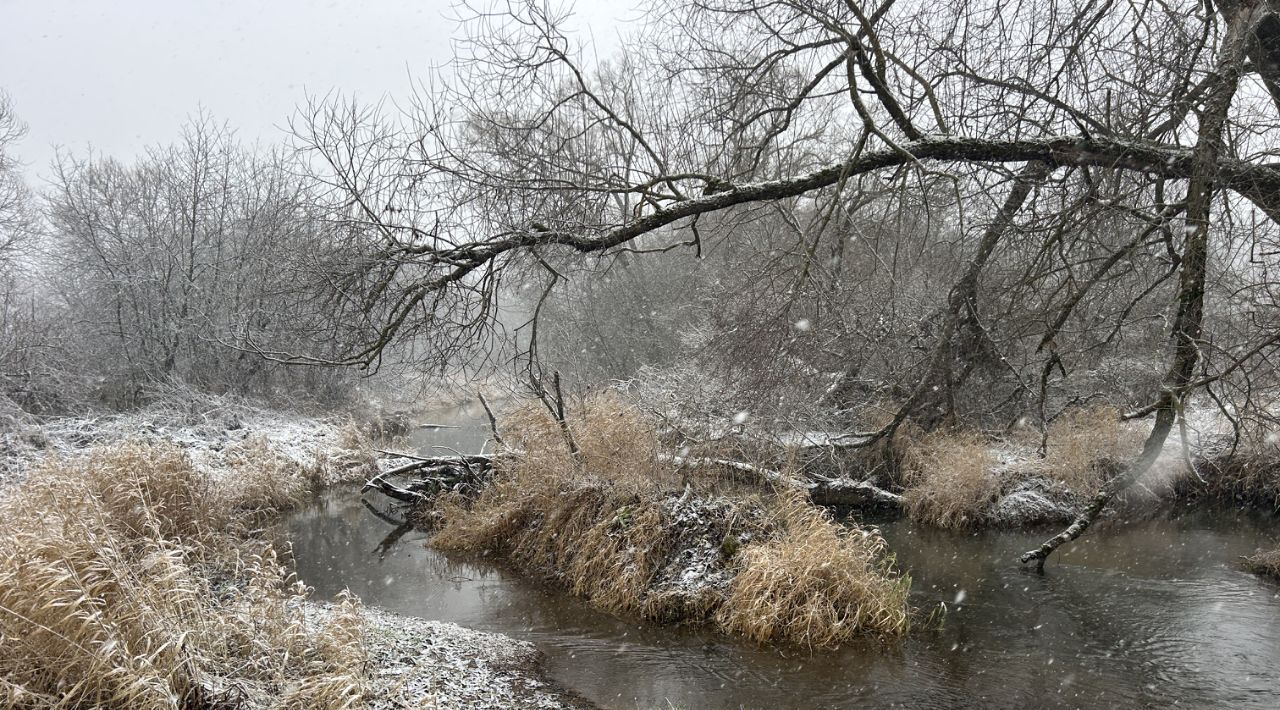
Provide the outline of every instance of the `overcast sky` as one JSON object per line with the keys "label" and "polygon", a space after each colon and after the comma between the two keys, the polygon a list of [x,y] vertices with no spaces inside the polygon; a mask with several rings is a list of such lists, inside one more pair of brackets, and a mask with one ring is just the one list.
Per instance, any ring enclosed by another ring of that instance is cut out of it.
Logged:
{"label": "overcast sky", "polygon": [[[146,146],[173,141],[185,120],[203,106],[217,119],[229,123],[246,142],[280,140],[279,130],[307,93],[323,94],[337,88],[372,100],[406,95],[411,72],[418,75],[450,58],[450,39],[456,30],[451,0],[371,0],[367,2],[308,0],[224,0],[0,0],[0,87],[11,95],[16,111],[31,129],[16,150],[36,186],[58,147],[81,154],[91,145],[95,151],[128,159]],[[608,42],[624,9],[608,0],[579,0],[576,10],[598,43]]]}

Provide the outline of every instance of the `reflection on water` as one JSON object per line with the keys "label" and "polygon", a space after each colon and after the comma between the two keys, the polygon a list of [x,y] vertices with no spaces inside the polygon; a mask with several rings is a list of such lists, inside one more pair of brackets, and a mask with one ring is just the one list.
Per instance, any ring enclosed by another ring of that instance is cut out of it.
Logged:
{"label": "reflection on water", "polygon": [[[551,676],[605,707],[636,708],[949,707],[1280,707],[1280,588],[1238,570],[1238,556],[1280,545],[1272,519],[1227,513],[1203,513],[1096,530],[1058,554],[1043,577],[1016,564],[1017,555],[1041,541],[1045,533],[992,532],[965,536],[892,523],[882,528],[902,567],[913,576],[913,602],[922,609],[945,601],[950,609],[945,627],[890,645],[869,642],[818,655],[756,647],[706,631],[646,625],[602,614],[559,591],[533,583],[484,560],[454,561],[426,548],[422,532],[395,528],[366,508],[355,489],[337,489],[316,506],[293,517],[287,526],[301,578],[327,598],[348,587],[367,603],[397,612],[452,622],[532,641],[546,653]],[[409,443],[422,453],[479,452],[489,438],[488,420],[478,403],[426,414],[422,421],[455,427],[416,429]]]}
{"label": "reflection on water", "polygon": [[785,653],[734,641],[710,632],[639,624],[598,613],[580,602],[480,560],[460,563],[425,548],[421,532],[409,532],[380,560],[377,547],[394,528],[364,509],[353,489],[334,490],[321,504],[294,517],[288,525],[301,578],[327,598],[347,586],[367,603],[394,611],[504,633],[534,642],[548,655],[551,676],[605,707],[823,707],[1109,707],[1113,706],[1280,707],[1280,588],[1237,570],[1237,556],[1277,543],[1272,521],[1243,516],[1201,514],[1094,532],[1052,562],[1044,577],[1020,568],[1014,559],[1042,536],[1003,532],[960,536],[891,523],[883,529],[900,562],[914,576],[915,603],[921,607],[946,601],[951,609],[944,630],[920,633],[893,646],[867,643],[824,654]]}
{"label": "reflection on water", "polygon": [[410,432],[408,444],[422,456],[438,456],[459,453],[469,454],[487,452],[491,436],[489,422],[483,408],[477,399],[457,406],[432,410],[423,413],[419,424]]}

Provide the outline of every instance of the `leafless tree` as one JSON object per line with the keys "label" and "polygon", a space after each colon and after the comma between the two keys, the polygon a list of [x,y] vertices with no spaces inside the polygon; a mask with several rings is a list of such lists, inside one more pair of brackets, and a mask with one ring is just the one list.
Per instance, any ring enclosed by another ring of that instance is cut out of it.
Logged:
{"label": "leafless tree", "polygon": [[256,354],[259,347],[286,348],[295,332],[312,332],[302,310],[305,292],[296,286],[299,272],[324,255],[327,229],[310,215],[309,200],[280,155],[255,155],[240,147],[229,130],[203,114],[188,124],[178,145],[153,148],[133,166],[110,159],[61,157],[45,201],[50,240],[47,258],[52,281],[65,308],[72,332],[95,357],[90,367],[121,389],[107,398],[125,402],[135,399],[150,383],[170,379],[213,390],[270,392],[272,388],[302,384]]}
{"label": "leafless tree", "polygon": [[[609,60],[592,60],[566,31],[566,16],[538,3],[507,3],[499,11],[473,10],[453,75],[434,78],[400,114],[331,100],[307,107],[294,129],[330,214],[344,229],[338,248],[353,256],[333,293],[334,310],[358,337],[340,362],[371,365],[394,340],[428,338],[432,358],[446,358],[493,327],[496,299],[509,281],[561,284],[574,264],[609,262],[628,250],[743,251],[788,270],[771,269],[768,305],[778,324],[839,310],[848,274],[902,247],[951,261],[944,283],[906,284],[895,278],[888,299],[903,304],[903,291],[916,286],[920,303],[911,313],[924,345],[911,362],[899,364],[899,405],[887,425],[868,431],[853,446],[888,438],[910,417],[930,427],[953,418],[968,380],[999,374],[1014,401],[1043,401],[1053,382],[1120,342],[1137,321],[1163,325],[1163,373],[1129,417],[1154,419],[1141,456],[1117,468],[1086,513],[1062,534],[1022,558],[1039,563],[1086,528],[1111,498],[1150,466],[1193,393],[1206,391],[1218,402],[1269,362],[1277,345],[1272,278],[1280,213],[1280,169],[1274,148],[1280,124],[1280,1],[1124,3],[1069,0],[1029,3],[793,0],[764,3],[657,1],[642,31]],[[874,231],[882,242],[874,249],[848,250],[849,233]],[[856,355],[836,351],[848,380],[859,379]],[[921,240],[883,221],[896,212],[899,224],[924,225]]]}

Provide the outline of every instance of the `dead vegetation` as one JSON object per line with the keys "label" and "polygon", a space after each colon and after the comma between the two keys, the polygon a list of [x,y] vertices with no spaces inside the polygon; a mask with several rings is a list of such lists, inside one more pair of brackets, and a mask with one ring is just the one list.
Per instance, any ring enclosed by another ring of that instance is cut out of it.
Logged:
{"label": "dead vegetation", "polygon": [[1140,430],[1121,421],[1119,410],[1108,405],[1073,409],[1059,417],[1050,425],[1045,459],[1039,471],[1049,478],[1064,485],[1073,493],[1080,496],[1091,496],[1101,487],[1108,462],[1128,461],[1136,455],[1141,446],[1143,436]]}
{"label": "dead vegetation", "polygon": [[781,532],[771,539],[745,547],[736,563],[737,573],[730,584],[730,595],[715,616],[722,628],[759,642],[782,638],[811,647],[835,646],[856,634],[871,632],[887,635],[901,634],[909,625],[907,598],[911,578],[895,574],[882,538],[874,531],[835,525],[824,511],[809,504],[795,493],[784,495],[775,512]]}
{"label": "dead vegetation", "polygon": [[1259,553],[1245,558],[1243,562],[1244,566],[1248,571],[1280,581],[1280,549],[1271,551]]}
{"label": "dead vegetation", "polygon": [[[612,395],[589,398],[568,421],[579,452],[573,453],[559,424],[546,412],[530,407],[507,416],[502,434],[506,446],[521,455],[499,458],[492,482],[474,500],[450,495],[436,501],[434,513],[439,525],[432,543],[441,549],[501,555],[528,572],[553,579],[604,610],[669,622],[710,623],[757,640],[831,647],[860,634],[898,635],[907,629],[906,580],[893,572],[876,533],[855,528],[846,531],[818,510],[791,498],[776,500],[724,485],[711,473],[678,469],[662,457],[652,422]],[[755,623],[747,619],[754,614],[768,614]]]}
{"label": "dead vegetation", "polygon": [[916,521],[944,528],[955,529],[974,527],[984,523],[990,506],[1000,491],[1000,482],[993,473],[993,463],[988,442],[973,433],[939,432],[920,437],[908,444],[904,468],[906,489],[903,495],[908,514]]}
{"label": "dead vegetation", "polygon": [[[269,459],[262,470],[274,473],[233,489],[194,465],[187,454],[173,446],[125,444],[76,457],[46,460],[0,506],[0,537],[7,541],[0,558],[0,705],[21,708],[101,707],[112,708],[358,707],[366,682],[361,620],[356,603],[346,599],[321,627],[305,616],[305,592],[266,542],[243,537],[271,509],[294,502],[306,474]],[[253,468],[258,452],[245,450],[243,466]],[[272,480],[279,480],[280,491],[270,490]]]}
{"label": "dead vegetation", "polygon": [[1273,439],[1262,438],[1244,441],[1234,448],[1223,446],[1217,452],[1208,454],[1195,463],[1196,476],[1184,477],[1178,481],[1176,492],[1180,497],[1205,499],[1222,503],[1247,506],[1280,511],[1280,443]]}

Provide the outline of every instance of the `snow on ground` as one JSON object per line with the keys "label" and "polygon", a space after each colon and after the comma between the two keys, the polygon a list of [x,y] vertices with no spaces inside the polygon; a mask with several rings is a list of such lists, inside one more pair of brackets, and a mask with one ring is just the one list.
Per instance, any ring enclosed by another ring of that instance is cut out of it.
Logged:
{"label": "snow on ground", "polygon": [[366,612],[366,642],[369,646],[373,686],[370,708],[464,708],[478,710],[516,708],[558,709],[591,707],[588,703],[572,698],[543,678],[540,672],[541,656],[533,645],[500,635],[467,629],[454,624],[400,616],[369,608]]}
{"label": "snow on ground", "polygon": [[[129,413],[62,417],[42,421],[19,413],[0,423],[0,496],[24,479],[33,466],[47,456],[72,456],[98,445],[109,445],[127,440],[175,444],[185,449],[195,464],[217,476],[236,475],[236,451],[263,441],[276,453],[305,466],[320,457],[351,457],[367,446],[347,418],[322,419],[256,407],[240,401],[204,396],[157,404]],[[529,644],[502,635],[478,632],[450,624],[393,615],[371,608],[364,608],[375,708],[567,708],[590,707],[549,684],[542,676],[538,652]],[[369,474],[365,467],[337,466],[351,477]],[[316,604],[317,613],[324,614],[325,606]]]}

